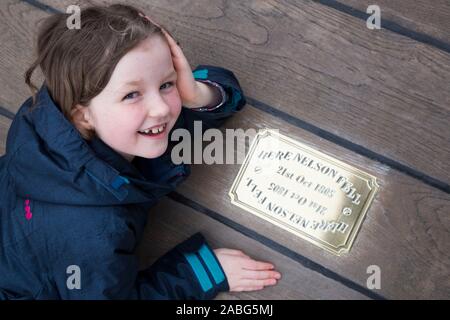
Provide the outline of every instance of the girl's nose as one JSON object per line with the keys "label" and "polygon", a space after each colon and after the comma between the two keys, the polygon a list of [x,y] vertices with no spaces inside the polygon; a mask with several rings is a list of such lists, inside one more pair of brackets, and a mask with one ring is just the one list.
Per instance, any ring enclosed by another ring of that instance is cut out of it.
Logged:
{"label": "girl's nose", "polygon": [[149,117],[164,118],[170,113],[170,108],[168,104],[162,99],[161,98],[152,101],[147,104],[147,108]]}

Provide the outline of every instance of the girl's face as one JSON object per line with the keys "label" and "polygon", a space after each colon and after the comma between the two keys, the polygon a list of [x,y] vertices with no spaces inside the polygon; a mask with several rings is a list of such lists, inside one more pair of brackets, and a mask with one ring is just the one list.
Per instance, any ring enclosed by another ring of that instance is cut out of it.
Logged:
{"label": "girl's face", "polygon": [[[117,152],[131,162],[135,156],[147,158],[156,158],[164,153],[168,145],[168,134],[175,123],[181,111],[181,100],[176,85],[177,75],[173,66],[170,49],[165,40],[160,36],[152,36],[143,41],[136,47],[123,56],[116,66],[108,83],[102,92],[92,99],[88,108],[84,108],[85,118],[95,130],[98,137]],[[138,133],[150,129],[148,134]],[[161,130],[163,132],[155,134]]]}

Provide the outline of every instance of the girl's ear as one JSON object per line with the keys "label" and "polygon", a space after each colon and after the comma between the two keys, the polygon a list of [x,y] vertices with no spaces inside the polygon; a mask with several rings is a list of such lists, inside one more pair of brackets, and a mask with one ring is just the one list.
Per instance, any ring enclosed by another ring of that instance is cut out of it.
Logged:
{"label": "girl's ear", "polygon": [[94,131],[94,126],[89,108],[78,104],[73,108],[72,109],[70,113],[72,122],[80,132],[83,136],[87,136],[89,131]]}

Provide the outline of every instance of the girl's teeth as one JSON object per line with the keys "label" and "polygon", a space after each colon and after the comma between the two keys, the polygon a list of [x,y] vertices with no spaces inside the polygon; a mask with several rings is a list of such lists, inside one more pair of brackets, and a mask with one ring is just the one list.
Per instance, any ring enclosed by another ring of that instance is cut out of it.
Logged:
{"label": "girl's teeth", "polygon": [[143,133],[147,134],[151,132],[153,134],[157,134],[163,131],[164,131],[165,125],[164,125],[162,126],[161,126],[157,128],[149,129],[142,131]]}
{"label": "girl's teeth", "polygon": [[162,126],[158,128],[153,128],[152,131],[153,134],[156,134],[163,131],[164,130],[164,126]]}

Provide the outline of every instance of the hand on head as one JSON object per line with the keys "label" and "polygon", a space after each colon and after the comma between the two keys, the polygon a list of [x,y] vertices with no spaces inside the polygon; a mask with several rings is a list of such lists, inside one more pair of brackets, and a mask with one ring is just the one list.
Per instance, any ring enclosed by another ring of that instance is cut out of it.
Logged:
{"label": "hand on head", "polygon": [[149,17],[143,14],[139,14],[148,20],[161,29],[168,43],[171,52],[174,68],[177,73],[177,80],[176,85],[182,101],[183,106],[189,106],[196,105],[197,101],[202,100],[198,98],[202,93],[202,91],[195,79],[193,75],[192,70],[188,61],[179,45],[170,34],[170,33]]}

